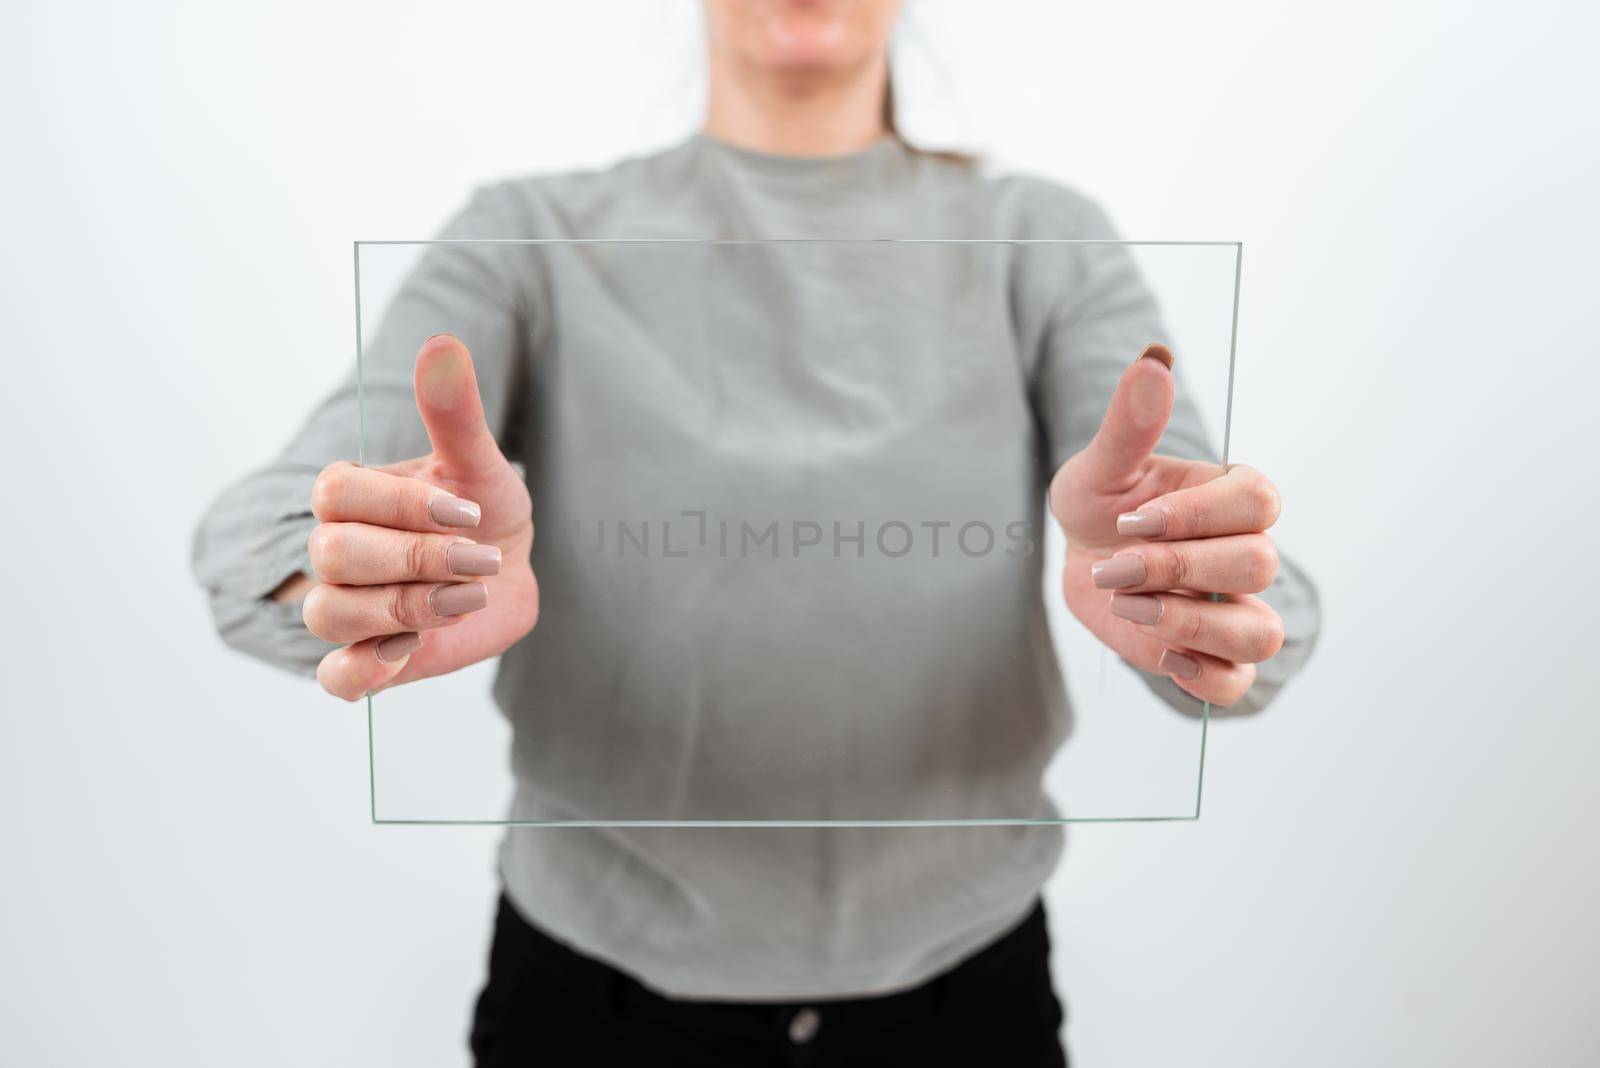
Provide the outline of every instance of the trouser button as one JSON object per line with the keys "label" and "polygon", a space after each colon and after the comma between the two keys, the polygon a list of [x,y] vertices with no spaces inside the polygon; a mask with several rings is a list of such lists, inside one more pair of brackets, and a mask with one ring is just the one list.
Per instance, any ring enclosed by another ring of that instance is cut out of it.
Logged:
{"label": "trouser button", "polygon": [[821,1018],[819,1012],[808,1007],[800,1010],[791,1018],[788,1028],[788,1037],[795,1045],[804,1045],[813,1040],[820,1028]]}

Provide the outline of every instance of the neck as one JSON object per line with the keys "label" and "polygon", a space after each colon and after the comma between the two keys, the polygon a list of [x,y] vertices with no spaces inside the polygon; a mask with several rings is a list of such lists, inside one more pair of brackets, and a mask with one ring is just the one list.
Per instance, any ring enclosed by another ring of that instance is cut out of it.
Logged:
{"label": "neck", "polygon": [[888,133],[883,120],[884,94],[888,76],[887,55],[880,55],[862,69],[824,75],[755,69],[728,57],[714,57],[710,63],[707,114],[702,129],[708,135],[743,148],[776,155],[803,156],[843,155],[868,147]]}

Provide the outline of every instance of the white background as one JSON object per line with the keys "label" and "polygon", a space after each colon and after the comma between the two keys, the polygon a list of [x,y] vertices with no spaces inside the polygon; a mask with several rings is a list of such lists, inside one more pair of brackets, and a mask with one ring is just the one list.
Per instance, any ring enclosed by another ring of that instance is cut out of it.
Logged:
{"label": "white background", "polygon": [[[1267,715],[1213,731],[1205,818],[1196,825],[1080,828],[1048,894],[1077,1065],[1596,1064],[1600,1059],[1597,833],[1596,406],[1600,226],[1593,4],[1110,4],[913,0],[899,60],[909,132],[1075,185],[1104,203],[1126,236],[1246,241],[1235,456],[1272,474],[1287,498],[1279,538],[1320,580],[1327,628],[1314,663]],[[220,486],[271,455],[351,356],[350,239],[430,234],[481,180],[600,164],[686,134],[701,99],[694,8],[688,0],[586,3],[8,3],[0,15],[4,361],[0,389],[7,582],[0,743],[0,1064],[457,1065],[489,928],[494,832],[369,827],[361,714],[220,647],[185,565],[191,526]]]}

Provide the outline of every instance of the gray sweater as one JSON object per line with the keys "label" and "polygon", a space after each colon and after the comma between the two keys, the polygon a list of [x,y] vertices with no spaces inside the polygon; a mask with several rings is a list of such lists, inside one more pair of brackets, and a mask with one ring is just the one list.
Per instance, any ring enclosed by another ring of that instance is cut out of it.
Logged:
{"label": "gray sweater", "polygon": [[[411,394],[411,362],[424,337],[451,330],[472,349],[489,420],[508,457],[524,466],[534,502],[541,622],[500,660],[494,698],[514,726],[515,819],[972,818],[1052,815],[1040,777],[1068,728],[1065,692],[1046,628],[1041,583],[1042,494],[1050,473],[1094,434],[1118,375],[1149,341],[1166,340],[1157,305],[1124,251],[1114,246],[700,246],[573,246],[435,245],[396,296],[366,351],[366,462],[378,465],[429,450]],[[720,998],[823,998],[884,992],[921,982],[997,937],[1028,911],[1062,850],[1060,828],[856,829],[631,829],[508,829],[500,855],[505,891],[521,912],[562,940],[674,996]],[[600,173],[521,179],[480,189],[442,237],[1116,237],[1097,204],[1066,188],[911,152],[891,140],[830,160],[768,157],[701,137]],[[310,483],[324,464],[357,455],[354,380],[323,402],[278,460],[227,490],[201,523],[193,559],[226,641],[265,660],[309,674],[328,648],[266,594],[307,564]],[[1288,560],[1267,597],[1286,619],[1287,641],[1239,708],[1262,708],[1309,653],[1317,623],[1315,591]],[[1215,451],[1183,391],[1161,451],[1215,459]],[[1147,678],[1176,707],[1194,708],[1167,678]]]}

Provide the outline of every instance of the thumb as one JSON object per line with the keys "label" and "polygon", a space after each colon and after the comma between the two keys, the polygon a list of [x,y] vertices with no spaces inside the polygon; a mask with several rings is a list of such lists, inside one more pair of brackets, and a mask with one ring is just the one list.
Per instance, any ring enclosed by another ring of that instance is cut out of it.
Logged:
{"label": "thumb", "polygon": [[1170,369],[1173,363],[1172,353],[1164,345],[1152,343],[1121,376],[1099,429],[1081,455],[1086,482],[1096,487],[1119,488],[1134,481],[1157,446],[1171,416],[1174,398],[1174,383]]}
{"label": "thumb", "polygon": [[487,424],[469,351],[459,339],[447,333],[429,337],[419,350],[414,373],[414,388],[417,406],[436,456],[448,467],[468,476],[482,473],[505,460]]}

